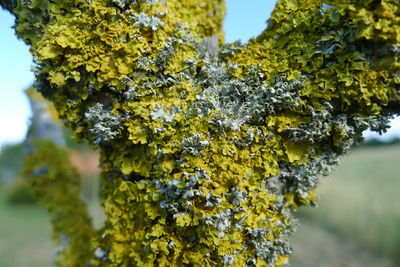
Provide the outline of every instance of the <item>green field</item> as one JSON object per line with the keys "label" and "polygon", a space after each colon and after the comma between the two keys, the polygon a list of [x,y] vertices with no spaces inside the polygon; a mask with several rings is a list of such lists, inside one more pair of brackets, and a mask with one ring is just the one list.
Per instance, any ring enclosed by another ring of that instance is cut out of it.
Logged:
{"label": "green field", "polygon": [[[294,255],[292,261],[300,265],[292,264],[292,266],[333,266],[337,267],[352,266],[400,266],[400,196],[399,192],[400,186],[400,145],[393,146],[354,149],[348,156],[344,157],[336,171],[329,177],[322,178],[321,186],[318,191],[321,199],[317,208],[303,208],[300,212],[300,227],[294,238]],[[321,254],[327,259],[336,254],[336,264],[323,262]],[[315,256],[315,263],[321,257],[321,263],[315,265],[299,264],[306,260],[313,261]]]}
{"label": "green field", "polygon": [[0,192],[0,267],[42,267],[51,266],[52,259],[51,226],[45,211],[36,206],[30,205],[23,205],[11,206],[6,200],[6,193],[2,189]]}
{"label": "green field", "polygon": [[[355,149],[345,158],[331,177],[323,178],[319,191],[321,198],[318,208],[302,208],[298,214],[300,225],[293,239],[294,255],[292,256],[290,266],[301,267],[391,267],[400,266],[400,196],[399,192],[400,186],[400,145],[395,146]],[[0,192],[0,266],[42,267],[51,266],[53,256],[50,238],[51,231],[46,212],[35,206],[23,205],[13,206],[6,202],[4,188]]]}

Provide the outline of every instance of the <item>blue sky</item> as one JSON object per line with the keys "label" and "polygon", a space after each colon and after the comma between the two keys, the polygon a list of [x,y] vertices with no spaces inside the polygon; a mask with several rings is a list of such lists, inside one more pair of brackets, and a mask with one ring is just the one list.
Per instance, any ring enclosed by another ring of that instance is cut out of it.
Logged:
{"label": "blue sky", "polygon": [[[33,75],[30,69],[32,62],[32,58],[29,53],[29,48],[16,38],[11,27],[14,22],[13,17],[7,12],[0,10],[0,36],[1,40],[0,45],[0,84],[0,145],[5,143],[21,141],[25,135],[29,121],[30,113],[28,101],[22,91],[33,82]],[[227,0],[227,14],[224,27],[226,34],[226,41],[231,42],[239,39],[245,42],[250,38],[258,35],[266,26],[266,21],[270,15],[277,1],[273,0],[254,0],[250,1],[238,0]],[[390,132],[383,138],[389,138],[395,135],[400,136],[400,118],[397,118]],[[367,136],[375,136],[368,132]]]}

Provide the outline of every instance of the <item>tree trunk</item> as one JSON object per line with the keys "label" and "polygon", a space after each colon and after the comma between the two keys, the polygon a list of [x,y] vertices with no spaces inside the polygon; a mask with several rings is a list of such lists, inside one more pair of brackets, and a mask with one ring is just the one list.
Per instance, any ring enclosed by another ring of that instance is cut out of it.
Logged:
{"label": "tree trunk", "polygon": [[[278,266],[284,264],[291,251],[288,241],[294,225],[293,213],[299,206],[316,202],[314,190],[318,182],[317,175],[328,173],[339,157],[362,138],[362,131],[370,127],[378,131],[386,130],[389,117],[399,112],[400,3],[396,0],[376,1],[372,0],[324,1],[279,0],[265,31],[244,45],[238,43],[224,44],[222,29],[225,5],[223,0],[135,0],[92,0],[56,1],[38,0],[29,2],[19,1],[13,12],[17,18],[16,33],[30,46],[36,62],[36,86],[44,96],[53,102],[65,124],[73,129],[76,138],[87,140],[100,149],[104,183],[104,206],[107,217],[106,226],[92,243],[96,248],[90,264],[116,266]],[[0,2],[9,10],[10,4]]]}

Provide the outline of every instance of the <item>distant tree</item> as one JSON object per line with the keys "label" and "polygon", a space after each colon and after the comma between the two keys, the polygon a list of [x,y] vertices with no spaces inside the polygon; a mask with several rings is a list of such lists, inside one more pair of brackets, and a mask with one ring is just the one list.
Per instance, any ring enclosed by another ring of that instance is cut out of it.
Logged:
{"label": "distant tree", "polygon": [[[317,175],[328,173],[339,157],[362,138],[362,131],[368,128],[383,132],[388,126],[388,119],[399,111],[400,57],[400,4],[398,0],[279,0],[265,31],[245,45],[238,43],[224,44],[222,25],[225,12],[224,0],[78,0],[64,1],[30,0],[2,1],[1,5],[16,16],[16,34],[29,45],[35,61],[36,88],[53,103],[67,126],[71,127],[77,139],[86,140],[100,149],[104,183],[103,203],[107,217],[105,228],[93,234],[90,243],[82,232],[67,231],[69,226],[75,229],[88,229],[86,220],[72,220],[68,215],[69,204],[56,222],[64,226],[55,230],[64,239],[59,264],[66,266],[88,265],[109,266],[279,266],[286,262],[291,251],[288,241],[294,225],[293,213],[299,206],[314,203]],[[37,173],[32,166],[29,174],[46,180],[46,172]],[[48,169],[58,173],[68,170],[64,167],[57,172],[57,164]],[[77,246],[79,238],[86,247],[84,252]],[[73,198],[60,189],[60,196]],[[69,174],[59,179],[74,179]]]}
{"label": "distant tree", "polygon": [[388,146],[400,144],[400,138],[393,138],[389,140],[383,140],[376,138],[372,138],[368,140],[367,140],[356,147],[373,147]]}

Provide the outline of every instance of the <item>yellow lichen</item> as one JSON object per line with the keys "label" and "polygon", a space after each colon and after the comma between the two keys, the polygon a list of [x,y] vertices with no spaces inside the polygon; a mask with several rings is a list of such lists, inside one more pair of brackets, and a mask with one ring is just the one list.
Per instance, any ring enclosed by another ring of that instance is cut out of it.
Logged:
{"label": "yellow lichen", "polygon": [[[107,0],[43,1],[19,1],[15,13],[18,19],[16,33],[30,46],[37,63],[38,89],[54,103],[60,115],[78,139],[86,139],[100,148],[104,182],[104,206],[107,217],[106,227],[94,242],[104,254],[93,261],[95,265],[128,266],[279,266],[285,263],[290,252],[287,239],[292,231],[292,214],[299,206],[315,203],[316,175],[326,174],[339,156],[361,138],[361,132],[369,126],[384,130],[384,118],[398,112],[400,37],[400,10],[398,1],[340,0],[321,1],[282,0],[278,2],[265,31],[245,45],[231,44],[223,46],[222,25],[225,1],[197,0],[166,0],[166,7],[160,1],[144,0],[137,1]],[[212,44],[216,34],[220,47],[218,56]]]}

